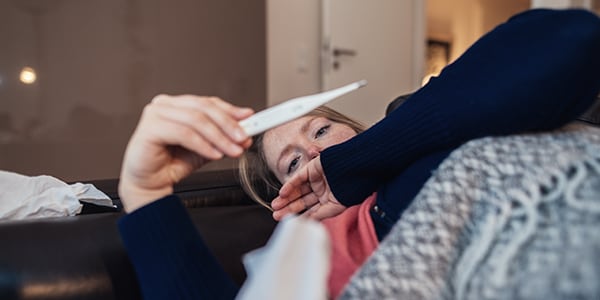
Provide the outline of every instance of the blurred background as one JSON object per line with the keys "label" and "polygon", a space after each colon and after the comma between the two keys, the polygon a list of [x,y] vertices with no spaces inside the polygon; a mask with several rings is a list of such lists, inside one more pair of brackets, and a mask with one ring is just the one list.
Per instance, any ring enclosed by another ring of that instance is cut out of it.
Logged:
{"label": "blurred background", "polygon": [[[462,53],[480,36],[516,13],[537,6],[577,6],[600,11],[600,1],[458,0],[249,0],[245,1],[223,0],[0,0],[0,169],[28,175],[49,174],[68,182],[118,177],[123,151],[144,106],[158,93],[214,95],[239,105],[261,109],[293,97],[316,92],[365,78],[370,84],[353,95],[334,101],[333,106],[369,125],[383,117],[385,105],[396,97],[414,91]],[[207,169],[230,168],[236,163],[232,159],[208,164]]]}

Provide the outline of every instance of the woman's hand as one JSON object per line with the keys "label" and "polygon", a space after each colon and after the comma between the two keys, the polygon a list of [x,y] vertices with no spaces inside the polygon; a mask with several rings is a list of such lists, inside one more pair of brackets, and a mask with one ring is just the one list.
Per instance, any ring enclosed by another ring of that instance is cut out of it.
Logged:
{"label": "woman's hand", "polygon": [[326,180],[320,160],[320,157],[317,156],[300,169],[291,177],[287,180],[280,190],[278,197],[273,200],[271,204],[274,211],[273,216],[275,220],[280,220],[288,214],[292,213],[296,214],[305,211],[303,215],[313,219],[320,220],[338,215],[347,208],[339,203],[332,193]]}
{"label": "woman's hand", "polygon": [[187,95],[179,96],[158,95],[145,107],[138,125],[129,142],[125,154],[120,177],[119,193],[126,211],[130,212],[174,192],[173,185],[209,161],[220,159],[224,156],[239,157],[252,142],[239,125],[238,121],[246,118],[253,113],[252,109],[236,107],[218,98]]}

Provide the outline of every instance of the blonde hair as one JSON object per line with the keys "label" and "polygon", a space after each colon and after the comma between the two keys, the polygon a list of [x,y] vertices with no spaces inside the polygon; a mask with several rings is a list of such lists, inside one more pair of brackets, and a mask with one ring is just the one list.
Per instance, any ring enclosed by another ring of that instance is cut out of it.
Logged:
{"label": "blonde hair", "polygon": [[[267,167],[266,158],[264,155],[263,146],[264,133],[254,137],[253,145],[239,158],[238,171],[242,187],[247,194],[255,201],[267,209],[271,210],[270,201],[276,197],[282,185],[271,170]],[[344,124],[351,127],[357,134],[365,130],[365,126],[359,122],[352,119],[326,106],[322,106],[308,113],[308,116],[324,117],[334,122]]]}

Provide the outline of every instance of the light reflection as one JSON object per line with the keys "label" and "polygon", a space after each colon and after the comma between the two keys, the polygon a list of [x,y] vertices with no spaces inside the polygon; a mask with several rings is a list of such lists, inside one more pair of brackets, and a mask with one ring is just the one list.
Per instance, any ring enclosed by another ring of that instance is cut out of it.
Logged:
{"label": "light reflection", "polygon": [[24,67],[21,71],[19,78],[21,79],[19,80],[25,84],[33,84],[36,80],[37,76],[35,71],[33,68],[29,67]]}
{"label": "light reflection", "polygon": [[440,74],[436,73],[431,73],[429,74],[428,74],[422,79],[421,86],[425,86],[429,81],[432,77],[435,77]]}

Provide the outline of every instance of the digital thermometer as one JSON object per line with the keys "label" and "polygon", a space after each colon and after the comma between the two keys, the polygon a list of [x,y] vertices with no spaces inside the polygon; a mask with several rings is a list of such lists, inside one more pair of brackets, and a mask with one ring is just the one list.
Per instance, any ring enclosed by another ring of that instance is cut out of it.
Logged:
{"label": "digital thermometer", "polygon": [[239,122],[240,125],[248,136],[254,136],[272,128],[301,117],[318,107],[323,105],[332,100],[366,85],[367,80],[361,80],[335,89],[316,94],[294,98],[261,111]]}

